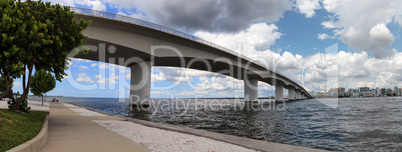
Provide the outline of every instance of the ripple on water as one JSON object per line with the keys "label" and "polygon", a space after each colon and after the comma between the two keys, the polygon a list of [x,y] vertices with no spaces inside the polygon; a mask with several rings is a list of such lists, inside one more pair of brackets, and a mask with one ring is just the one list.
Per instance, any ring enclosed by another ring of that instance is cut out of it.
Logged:
{"label": "ripple on water", "polygon": [[[398,97],[376,98],[359,98],[351,99],[345,98],[337,100],[332,99],[323,101],[322,99],[316,100],[307,100],[277,104],[268,109],[269,104],[264,103],[263,107],[269,110],[254,110],[243,107],[243,105],[234,105],[235,101],[230,99],[231,105],[224,107],[230,110],[216,110],[206,107],[196,107],[193,103],[186,101],[183,102],[194,108],[186,110],[180,109],[175,109],[176,105],[172,104],[166,110],[151,108],[147,110],[141,110],[129,111],[128,102],[120,102],[116,99],[86,98],[63,98],[57,98],[61,101],[74,103],[91,108],[103,111],[161,123],[165,123],[205,130],[255,139],[294,145],[337,151],[402,151],[402,98]],[[337,108],[332,108],[325,105],[331,102],[336,104]],[[284,105],[285,109],[279,107]],[[174,101],[167,100],[169,103]]]}

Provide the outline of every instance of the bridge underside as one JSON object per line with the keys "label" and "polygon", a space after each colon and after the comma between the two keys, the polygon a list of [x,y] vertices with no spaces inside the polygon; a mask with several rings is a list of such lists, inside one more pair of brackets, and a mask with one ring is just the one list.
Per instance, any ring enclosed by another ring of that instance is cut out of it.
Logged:
{"label": "bridge underside", "polygon": [[[245,88],[245,96],[249,97],[249,101],[258,99],[258,81],[264,82],[273,86],[276,88],[276,100],[283,100],[283,89],[288,89],[294,95],[288,99],[299,99],[303,98],[303,94],[309,95],[306,91],[294,82],[283,76],[252,62],[238,56],[207,45],[174,35],[138,25],[100,17],[77,14],[78,17],[88,20],[92,20],[92,24],[83,33],[90,38],[83,42],[92,50],[85,54],[74,55],[74,58],[78,58],[120,65],[131,68],[132,72],[131,79],[149,79],[151,74],[151,70],[144,70],[144,68],[139,68],[138,65],[179,67],[212,72],[232,77],[240,80],[244,80]],[[145,80],[145,88],[138,88],[137,82],[132,81],[130,91],[130,95],[135,95],[139,96],[140,100],[149,100],[150,94],[149,87],[150,80]]]}
{"label": "bridge underside", "polygon": [[238,66],[232,61],[216,59],[215,60],[203,58],[187,57],[164,56],[160,57],[159,52],[157,49],[153,55],[140,51],[130,48],[108,42],[91,39],[84,40],[85,45],[94,47],[89,47],[90,51],[85,54],[80,52],[78,55],[74,55],[74,58],[78,58],[114,64],[127,67],[131,67],[132,65],[146,61],[151,61],[154,66],[180,67],[205,71],[222,74],[228,76],[241,80],[248,79],[257,79],[260,81],[267,83],[271,85],[292,86],[280,78],[281,76],[269,71],[263,71],[267,74],[261,75],[257,73]]}
{"label": "bridge underside", "polygon": [[[108,42],[91,39],[84,40],[85,46],[89,46],[90,51],[87,53],[80,53],[73,58],[78,58],[114,64],[131,68],[132,71],[131,76],[131,80],[135,80],[150,79],[150,70],[144,74],[144,70],[138,67],[138,65],[144,63],[150,67],[153,66],[179,67],[207,71],[232,77],[240,80],[244,80],[245,89],[244,94],[245,99],[249,101],[258,101],[258,81],[261,81],[276,87],[275,96],[278,101],[283,101],[283,88],[289,89],[290,94],[295,92],[293,96],[288,98],[291,100],[302,99],[302,95],[298,96],[295,90],[297,88],[292,85],[287,84],[273,73],[270,75],[265,74],[263,76],[238,66],[232,64],[226,60],[214,60],[202,58],[186,57],[158,57],[158,51],[153,55],[130,48]],[[138,82],[131,81],[130,95],[134,95],[139,98],[140,101],[145,101],[150,99],[150,81],[148,81],[143,89],[139,88]]]}

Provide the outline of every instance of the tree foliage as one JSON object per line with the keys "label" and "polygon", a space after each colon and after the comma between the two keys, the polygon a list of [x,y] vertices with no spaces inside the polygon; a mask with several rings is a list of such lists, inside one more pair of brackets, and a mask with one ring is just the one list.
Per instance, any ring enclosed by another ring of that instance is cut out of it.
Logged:
{"label": "tree foliage", "polygon": [[8,0],[0,1],[0,16],[1,14],[0,31],[1,38],[0,45],[0,77],[1,75],[0,84],[0,90],[2,93],[0,96],[2,98],[10,96],[10,92],[12,93],[11,89],[12,87],[13,79],[20,77],[24,71],[22,70],[23,64],[16,59],[15,57],[19,56],[20,53],[18,48],[15,44],[16,36],[19,34],[15,32],[18,28],[15,22],[20,22],[17,19],[13,20],[8,16],[15,14],[15,9],[13,9],[14,1]]}
{"label": "tree foliage", "polygon": [[66,6],[57,5],[52,5],[48,2],[36,1],[28,0],[23,2],[14,0],[0,0],[0,15],[1,19],[0,26],[0,34],[2,39],[0,46],[0,74],[6,81],[6,86],[12,86],[11,80],[22,77],[22,82],[23,92],[20,98],[16,99],[12,98],[12,108],[15,110],[25,110],[18,107],[26,99],[29,92],[33,70],[46,70],[53,74],[57,81],[61,81],[66,74],[65,71],[66,67],[65,62],[70,51],[83,44],[83,40],[87,38],[82,33],[91,22],[82,20],[76,22],[74,13]]}
{"label": "tree foliage", "polygon": [[44,94],[54,89],[56,85],[56,80],[52,75],[52,74],[44,70],[38,70],[40,71],[36,71],[31,80],[32,81],[30,89],[33,94],[37,96],[42,96],[42,106],[43,104],[43,94]]}

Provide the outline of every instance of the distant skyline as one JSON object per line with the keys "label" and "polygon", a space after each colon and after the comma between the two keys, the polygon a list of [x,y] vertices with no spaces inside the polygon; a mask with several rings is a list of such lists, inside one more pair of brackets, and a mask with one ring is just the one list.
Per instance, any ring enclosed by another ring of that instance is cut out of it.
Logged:
{"label": "distant skyline", "polygon": [[[305,85],[306,89],[318,92],[339,86],[347,88],[356,88],[360,86],[393,88],[395,86],[402,86],[402,42],[401,38],[402,20],[402,6],[399,0],[387,0],[383,1],[369,0],[301,0],[289,1],[275,0],[253,1],[233,1],[213,0],[197,1],[175,0],[165,1],[149,0],[49,0],[53,3],[60,3],[65,5],[98,10],[125,15],[159,24],[197,36],[233,50],[237,50],[240,43],[242,47],[242,54],[249,57],[261,57],[268,61],[275,60],[284,60],[275,68],[281,73],[293,80]],[[162,89],[166,86],[173,84],[180,78],[180,68],[154,67],[151,94],[152,98],[181,97],[193,97],[197,95],[201,97],[243,97],[243,82],[227,77],[211,78],[209,73],[195,70],[185,70],[191,74],[190,83],[195,89],[184,82],[178,82],[176,87],[169,89]],[[127,79],[130,72],[123,72],[129,69],[92,61],[74,60],[70,66],[72,75],[68,75],[81,84],[97,84],[99,89],[84,91],[71,85],[66,79],[57,83],[56,89],[47,94],[56,95],[82,97],[116,97],[123,91],[128,94],[127,90],[115,89],[119,79]],[[274,92],[274,87],[261,83],[259,97],[267,97]],[[21,82],[18,78],[14,84],[14,91],[21,91]],[[103,69],[107,73],[99,73]],[[113,69],[120,69],[116,73]],[[332,48],[335,43],[337,48]]]}
{"label": "distant skyline", "polygon": [[[330,88],[329,90],[324,90],[322,91],[327,91],[327,92],[331,90],[332,89],[343,88],[347,91],[350,89],[356,89],[356,90],[360,88],[364,88],[368,86],[362,86],[354,88],[346,88],[341,86],[339,87]],[[375,88],[367,87],[371,90],[372,89],[384,89],[382,88],[388,89],[392,89],[392,90],[396,87],[399,89],[402,89],[402,88],[398,87],[400,86],[394,86],[392,87],[373,87]]]}

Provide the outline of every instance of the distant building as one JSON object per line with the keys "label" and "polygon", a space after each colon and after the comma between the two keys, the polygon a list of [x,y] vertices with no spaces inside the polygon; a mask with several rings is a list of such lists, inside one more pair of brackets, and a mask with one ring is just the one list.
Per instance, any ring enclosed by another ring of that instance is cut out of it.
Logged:
{"label": "distant building", "polygon": [[368,87],[359,87],[358,89],[358,93],[361,93],[370,92],[370,88]]}
{"label": "distant building", "polygon": [[397,86],[395,86],[394,89],[394,93],[396,96],[400,96],[399,95],[398,89],[399,90]]}
{"label": "distant building", "polygon": [[388,89],[382,88],[380,90],[380,95],[382,96],[386,96],[386,90]]}
{"label": "distant building", "polygon": [[343,96],[345,92],[345,88],[339,87],[338,90],[338,96]]}
{"label": "distant building", "polygon": [[373,96],[377,96],[377,89],[372,89],[369,91],[373,93]]}
{"label": "distant building", "polygon": [[349,91],[345,92],[343,96],[346,97],[350,97]]}
{"label": "distant building", "polygon": [[386,95],[389,96],[393,96],[393,90],[389,88],[390,89],[386,89]]}
{"label": "distant building", "polygon": [[370,91],[368,92],[366,92],[360,93],[362,97],[370,97],[374,96],[374,93]]}
{"label": "distant building", "polygon": [[397,91],[399,96],[402,96],[402,89],[398,89],[398,91]]}
{"label": "distant building", "polygon": [[381,94],[381,88],[380,90],[377,86],[376,91],[376,96],[380,96]]}
{"label": "distant building", "polygon": [[326,93],[324,92],[317,92],[316,91],[315,96],[320,97],[325,97],[326,95]]}
{"label": "distant building", "polygon": [[340,87],[338,88],[331,88],[329,92],[329,96],[336,97],[343,96],[345,92],[345,88]]}
{"label": "distant building", "polygon": [[402,88],[398,88],[396,85],[393,89],[389,88],[377,88],[379,87],[374,88],[366,87],[359,87],[356,89],[351,88],[349,89],[341,88],[343,87],[331,88],[327,93],[326,91],[320,92],[311,92],[309,93],[317,97],[365,97],[392,96],[402,96]]}
{"label": "distant building", "polygon": [[347,93],[349,97],[353,94],[353,89],[348,89]]}

